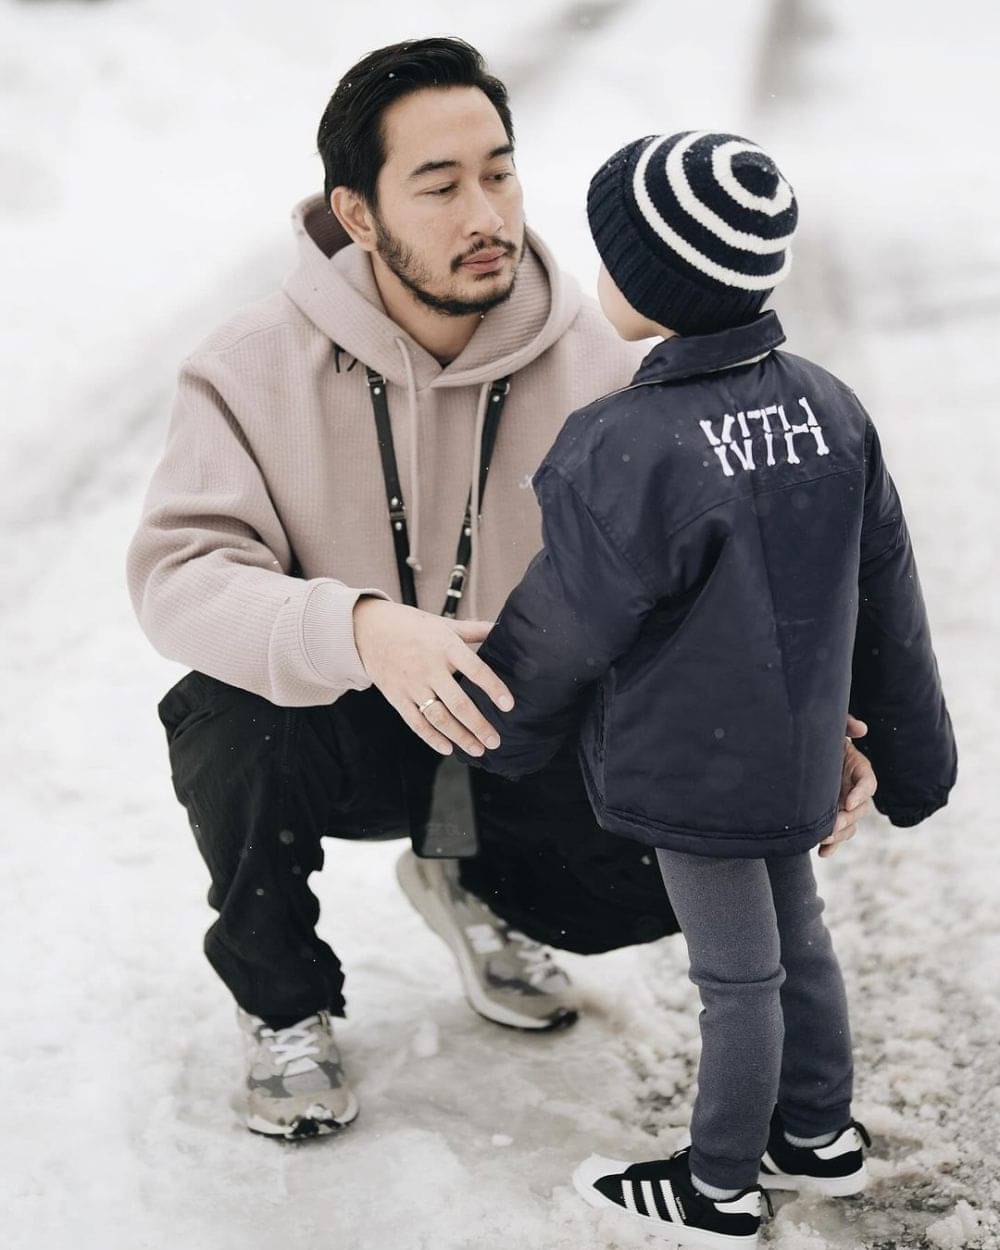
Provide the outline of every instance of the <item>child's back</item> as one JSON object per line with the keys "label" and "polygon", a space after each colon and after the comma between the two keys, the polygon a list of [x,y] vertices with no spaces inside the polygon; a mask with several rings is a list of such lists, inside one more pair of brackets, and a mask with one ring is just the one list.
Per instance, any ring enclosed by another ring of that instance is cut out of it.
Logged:
{"label": "child's back", "polygon": [[[536,559],[484,649],[483,657],[517,688],[518,708],[502,722],[503,744],[489,766],[519,774],[541,766],[585,701],[582,753],[590,794],[603,826],[653,844],[697,853],[758,856],[810,848],[830,832],[837,808],[847,707],[870,724],[869,747],[880,776],[879,804],[898,824],[911,824],[941,806],[954,779],[953,747],[905,522],[872,425],[853,392],[822,368],[776,349],[784,336],[774,312],[749,324],[710,335],[668,339],[651,351],[631,386],[573,414],[534,479],[543,511],[545,549]],[[525,656],[536,675],[525,681]],[[599,675],[599,691],[583,691]]]}

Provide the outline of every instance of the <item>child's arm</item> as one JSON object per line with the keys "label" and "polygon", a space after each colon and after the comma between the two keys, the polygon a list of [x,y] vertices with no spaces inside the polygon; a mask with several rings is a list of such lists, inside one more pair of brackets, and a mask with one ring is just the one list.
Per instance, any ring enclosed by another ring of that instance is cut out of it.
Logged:
{"label": "child's arm", "polygon": [[866,436],[866,491],[861,544],[860,603],[854,653],[851,712],[869,724],[869,733],[857,745],[871,760],[880,781],[874,804],[898,826],[915,825],[945,804],[957,773],[956,745],[941,686],[914,557],[899,497],[884,463],[878,435],[869,420]]}
{"label": "child's arm", "polygon": [[544,767],[578,725],[587,691],[633,643],[656,598],[623,555],[605,521],[595,516],[569,480],[551,465],[542,465],[533,482],[542,510],[543,546],[507,600],[479,655],[510,688],[516,702],[513,711],[501,714],[474,684],[463,679],[460,684],[502,736],[500,747],[476,758],[458,752],[462,761],[514,779]]}

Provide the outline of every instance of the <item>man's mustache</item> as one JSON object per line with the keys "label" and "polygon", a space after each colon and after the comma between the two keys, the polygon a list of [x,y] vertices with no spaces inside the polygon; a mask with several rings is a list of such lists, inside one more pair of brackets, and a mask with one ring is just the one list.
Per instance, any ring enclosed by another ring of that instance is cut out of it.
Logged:
{"label": "man's mustache", "polygon": [[515,255],[517,249],[515,244],[506,240],[495,238],[476,246],[464,255],[453,260],[451,264],[452,271],[456,272],[464,263],[483,251],[493,251],[499,249],[509,256]]}

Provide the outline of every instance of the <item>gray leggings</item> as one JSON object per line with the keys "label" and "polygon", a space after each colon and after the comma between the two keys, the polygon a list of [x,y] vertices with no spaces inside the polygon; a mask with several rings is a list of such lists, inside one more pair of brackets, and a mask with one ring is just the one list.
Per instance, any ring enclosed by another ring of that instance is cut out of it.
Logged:
{"label": "gray leggings", "polygon": [[825,925],[809,853],[763,859],[719,859],[660,849],[657,856],[664,883],[688,946],[691,979],[700,990],[702,1050],[692,1122],[691,1172],[710,1186],[741,1189],[756,1182],[775,1104],[780,1108],[784,1126],[793,1136],[816,1137],[840,1128],[850,1119],[853,1067],[846,999],[840,969]]}

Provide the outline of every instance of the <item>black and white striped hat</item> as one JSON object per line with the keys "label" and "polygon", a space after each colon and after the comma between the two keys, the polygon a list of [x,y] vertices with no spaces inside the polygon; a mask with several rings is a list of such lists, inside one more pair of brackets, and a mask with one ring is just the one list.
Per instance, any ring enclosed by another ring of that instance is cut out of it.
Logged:
{"label": "black and white striped hat", "polygon": [[607,270],[630,304],[644,316],[681,334],[707,333],[751,320],[791,266],[790,244],[797,222],[797,205],[793,190],[764,150],[737,135],[688,130],[668,137],[648,136],[619,149],[594,175],[588,193],[588,215],[593,238]]}

